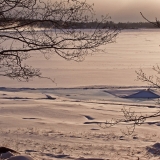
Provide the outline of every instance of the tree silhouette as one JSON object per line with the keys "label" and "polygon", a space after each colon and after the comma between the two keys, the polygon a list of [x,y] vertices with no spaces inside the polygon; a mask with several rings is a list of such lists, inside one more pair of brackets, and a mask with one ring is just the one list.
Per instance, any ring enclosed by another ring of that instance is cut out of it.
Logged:
{"label": "tree silhouette", "polygon": [[[117,29],[108,27],[104,29],[100,26],[108,21],[108,16],[102,17],[101,21],[94,19],[95,14],[92,5],[87,4],[86,1],[73,0],[69,1],[68,0],[58,1],[53,3],[40,0],[1,0],[0,5],[0,75],[15,79],[22,81],[28,81],[32,78],[37,77],[43,77],[39,69],[33,67],[26,64],[25,60],[31,58],[32,54],[36,54],[40,53],[44,54],[45,58],[48,58],[48,54],[57,54],[63,58],[69,60],[82,61],[86,55],[92,52],[97,52],[99,46],[114,42],[115,38],[119,32]],[[85,24],[93,21],[97,21],[97,25],[94,30],[89,31],[87,30],[81,30],[74,26],[81,23]]]}
{"label": "tree silhouette", "polygon": [[[120,119],[115,119],[113,118],[112,120],[104,122],[99,124],[101,126],[99,127],[106,128],[111,127],[115,125],[121,124],[123,123],[127,125],[128,124],[130,125],[129,127],[127,126],[127,132],[122,132],[125,134],[130,135],[134,132],[136,127],[141,125],[145,123],[146,120],[151,118],[160,117],[160,112],[159,108],[156,112],[150,114],[146,114],[142,112],[143,113],[139,113],[139,115],[134,111],[132,111],[130,107],[128,110],[125,108],[122,109],[122,110],[124,118]],[[136,71],[137,76],[137,80],[139,80],[143,82],[148,84],[150,86],[148,87],[153,87],[157,89],[159,89],[160,87],[160,77],[156,75],[160,74],[160,67],[158,64],[157,66],[153,66],[153,72],[154,70],[156,74],[154,75],[148,75],[141,69],[138,70],[140,71]],[[160,23],[158,19],[156,18],[155,22],[153,22],[149,20],[140,12],[141,16],[148,22],[154,26],[156,28],[160,28]],[[159,99],[158,102],[157,104],[159,104]]]}

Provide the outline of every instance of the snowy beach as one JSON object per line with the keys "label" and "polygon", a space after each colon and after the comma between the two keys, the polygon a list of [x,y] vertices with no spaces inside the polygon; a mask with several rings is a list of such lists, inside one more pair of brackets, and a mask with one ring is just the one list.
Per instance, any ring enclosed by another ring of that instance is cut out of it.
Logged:
{"label": "snowy beach", "polygon": [[159,111],[158,99],[160,95],[160,91],[155,88],[148,89],[148,84],[136,80],[137,76],[135,72],[141,68],[149,75],[155,74],[152,69],[153,65],[159,64],[160,54],[160,44],[159,29],[150,30],[145,29],[141,30],[125,30],[118,35],[116,43],[105,45],[106,50],[103,52],[87,56],[83,62],[66,61],[54,54],[47,61],[42,54],[31,54],[32,58],[27,63],[41,69],[44,76],[54,79],[55,83],[47,79],[35,79],[29,82],[19,82],[5,77],[1,77],[0,84],[0,138],[1,146],[6,146],[18,151],[18,152],[32,156],[36,160],[73,159],[117,159],[146,160],[150,159],[152,160],[159,159],[160,153],[160,144],[159,140],[160,136],[160,122],[159,117],[147,119],[142,126],[137,126],[132,135],[126,137],[127,127],[131,124],[122,124],[103,129],[100,124],[113,119],[124,119],[122,108],[129,109],[139,115],[149,115]]}

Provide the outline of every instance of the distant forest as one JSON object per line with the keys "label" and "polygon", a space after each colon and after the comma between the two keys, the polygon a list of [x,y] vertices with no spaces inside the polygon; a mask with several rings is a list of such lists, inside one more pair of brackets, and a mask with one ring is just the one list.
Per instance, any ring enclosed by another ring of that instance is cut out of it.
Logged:
{"label": "distant forest", "polygon": [[54,27],[56,28],[62,26],[63,28],[67,28],[84,29],[90,29],[94,28],[93,29],[97,27],[98,25],[98,28],[113,28],[128,29],[132,29],[149,28],[155,28],[155,26],[153,26],[153,24],[146,22],[129,22],[125,23],[119,22],[120,23],[115,23],[111,21],[108,22],[104,24],[104,23],[93,22],[85,23],[80,23],[76,22],[78,23],[68,22],[56,22],[54,26],[53,25],[53,24],[47,22],[45,23],[40,23],[38,24],[37,22],[36,26],[39,27],[50,28],[54,28]]}
{"label": "distant forest", "polygon": [[60,26],[64,28],[68,28],[81,29],[94,29],[98,27],[99,28],[113,28],[128,29],[132,29],[149,28],[155,28],[155,26],[153,26],[153,24],[146,22],[129,22],[125,23],[119,22],[120,23],[115,23],[111,21],[108,21],[108,22],[104,24],[105,23],[92,22],[84,23],[80,23],[76,22],[78,23],[68,22],[56,22],[54,25],[48,22],[44,23],[40,23],[38,24],[37,22],[36,26],[42,28],[40,27],[49,28],[47,27],[52,28],[59,28]]}
{"label": "distant forest", "polygon": [[24,20],[20,19],[16,20],[14,19],[10,19],[4,20],[0,19],[0,27],[2,27],[6,25],[13,25],[14,23],[19,24],[22,26],[28,24],[28,26],[34,26],[40,28],[65,28],[84,29],[93,29],[98,27],[99,28],[111,28],[128,29],[132,29],[149,28],[154,28],[156,27],[152,24],[147,22],[129,22],[125,23],[119,22],[120,23],[115,23],[111,21],[109,21],[106,23],[99,23],[95,21],[96,22],[90,22],[84,23],[86,22],[81,23],[77,22],[70,22],[56,21],[52,22],[45,21],[44,20],[42,24],[41,20]]}
{"label": "distant forest", "polygon": [[98,25],[99,27],[100,28],[113,28],[128,29],[133,29],[148,28],[155,28],[155,26],[153,26],[153,24],[146,22],[139,22],[137,23],[133,22],[121,23],[123,22],[115,23],[111,21],[108,22],[104,24],[104,23],[91,22],[89,23],[77,23],[72,25],[72,27],[82,29],[80,28],[84,29],[93,28],[93,29],[97,27]]}

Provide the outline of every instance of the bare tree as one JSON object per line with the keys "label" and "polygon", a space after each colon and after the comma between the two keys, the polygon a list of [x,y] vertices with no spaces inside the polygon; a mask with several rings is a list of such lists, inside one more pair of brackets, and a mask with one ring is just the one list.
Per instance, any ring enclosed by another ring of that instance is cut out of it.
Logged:
{"label": "bare tree", "polygon": [[160,28],[160,21],[156,18],[155,17],[155,22],[153,22],[147,19],[142,13],[141,11],[140,13],[141,15],[144,19],[155,27],[158,28]]}
{"label": "bare tree", "polygon": [[116,125],[122,124],[126,126],[126,130],[121,130],[123,134],[128,135],[132,135],[134,132],[136,127],[141,125],[144,124],[147,119],[158,117],[160,116],[160,111],[154,112],[156,113],[146,114],[142,113],[136,114],[138,113],[134,111],[129,108],[128,110],[125,108],[124,108],[121,110],[123,114],[123,117],[125,118],[115,119],[114,118],[108,121],[104,122],[98,123],[99,126],[104,129],[109,128]]}
{"label": "bare tree", "polygon": [[[35,77],[42,77],[40,70],[26,64],[25,65],[25,60],[29,59],[34,53],[36,54],[40,52],[44,54],[45,58],[48,58],[48,54],[57,54],[63,58],[69,60],[82,61],[86,55],[92,52],[97,52],[99,46],[114,42],[115,38],[120,31],[116,29],[107,28],[103,29],[100,25],[106,23],[108,19],[108,16],[102,17],[101,21],[94,20],[95,13],[91,5],[87,4],[86,1],[72,0],[71,1],[65,0],[59,0],[53,3],[40,0],[1,0],[0,3],[0,75],[15,79],[22,81],[27,81]],[[95,29],[90,31],[74,28],[74,25],[82,23],[86,24],[94,21],[97,21]]]}
{"label": "bare tree", "polygon": [[[160,88],[160,77],[156,76],[159,74],[160,74],[160,69],[159,65],[155,65],[157,66],[153,66],[153,68],[152,68],[155,73],[155,77],[154,75],[148,75],[141,69],[138,71],[136,71],[137,76],[137,80],[139,80],[147,83],[153,87]],[[148,22],[152,24],[155,28],[160,28],[160,23],[158,19],[156,18],[155,17],[155,22],[153,22],[149,20],[140,12],[141,16]]]}
{"label": "bare tree", "polygon": [[[100,127],[105,128],[111,127],[115,125],[122,124],[129,124],[129,128],[127,125],[127,131],[125,132],[123,131],[124,134],[130,135],[134,132],[136,127],[141,125],[145,123],[146,120],[151,118],[160,117],[160,110],[159,110],[156,112],[149,114],[139,113],[139,115],[134,111],[133,111],[130,109],[123,108],[122,110],[124,118],[120,119],[112,119],[112,120],[101,123],[99,123]],[[140,71],[136,71],[137,76],[137,80],[139,80],[145,83],[149,84],[150,87],[153,87],[159,89],[160,87],[160,77],[156,75],[160,74],[160,66],[156,65],[158,66],[153,66],[153,70],[155,73],[155,75],[148,75],[141,69],[138,70]],[[145,20],[150,23],[157,28],[160,28],[160,23],[158,19],[156,18],[155,22],[153,22],[149,20],[140,12],[140,13]],[[158,103],[159,105],[159,101],[158,99]]]}

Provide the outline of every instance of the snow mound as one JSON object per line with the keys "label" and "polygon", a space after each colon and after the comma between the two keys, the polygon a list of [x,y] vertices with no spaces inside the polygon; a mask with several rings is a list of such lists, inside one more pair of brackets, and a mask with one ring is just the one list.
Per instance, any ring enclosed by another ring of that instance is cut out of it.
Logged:
{"label": "snow mound", "polygon": [[145,90],[138,91],[137,93],[132,94],[128,96],[122,97],[125,98],[160,98],[160,95],[155,93],[155,91],[149,89],[145,89]]}

